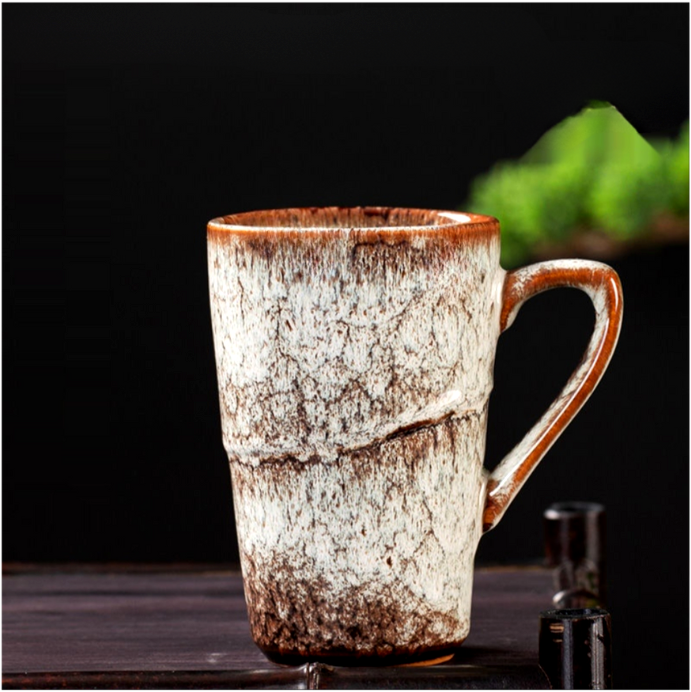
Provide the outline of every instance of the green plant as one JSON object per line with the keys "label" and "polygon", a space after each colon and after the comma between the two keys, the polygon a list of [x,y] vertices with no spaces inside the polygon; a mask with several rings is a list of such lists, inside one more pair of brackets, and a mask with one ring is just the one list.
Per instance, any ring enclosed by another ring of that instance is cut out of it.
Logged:
{"label": "green plant", "polygon": [[689,200],[689,131],[687,122],[677,141],[647,142],[612,105],[594,102],[575,116],[568,118],[551,129],[520,160],[500,162],[488,173],[477,178],[472,185],[466,209],[498,217],[502,225],[502,261],[505,266],[514,266],[525,260],[538,242],[562,242],[584,229],[597,229],[618,240],[633,238],[646,232],[654,217],[666,211],[681,216],[688,216]]}

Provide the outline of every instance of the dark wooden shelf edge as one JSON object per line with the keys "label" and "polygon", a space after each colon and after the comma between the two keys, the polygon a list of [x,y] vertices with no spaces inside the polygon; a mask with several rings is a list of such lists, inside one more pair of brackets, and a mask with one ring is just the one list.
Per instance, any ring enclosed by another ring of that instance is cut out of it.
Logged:
{"label": "dark wooden shelf edge", "polygon": [[279,670],[210,671],[141,671],[34,673],[3,674],[2,689],[267,689],[401,689],[550,689],[548,680],[538,665],[497,666],[459,665],[442,665],[425,668],[376,668],[336,667],[318,663],[311,663],[298,667],[289,667]]}

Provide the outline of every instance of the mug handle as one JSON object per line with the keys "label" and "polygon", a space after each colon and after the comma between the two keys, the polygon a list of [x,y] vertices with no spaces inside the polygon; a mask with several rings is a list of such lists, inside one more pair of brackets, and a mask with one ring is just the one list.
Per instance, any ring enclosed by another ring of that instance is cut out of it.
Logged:
{"label": "mug handle", "polygon": [[513,271],[507,272],[503,288],[500,327],[502,332],[510,327],[522,305],[530,298],[544,291],[560,287],[573,287],[584,291],[592,300],[596,315],[594,330],[583,358],[558,397],[518,445],[501,461],[488,478],[483,516],[483,534],[496,525],[529,476],[543,457],[590,396],[600,380],[613,354],[620,332],[623,310],[623,299],[620,281],[615,271],[605,264],[583,260],[555,260],[535,264]]}

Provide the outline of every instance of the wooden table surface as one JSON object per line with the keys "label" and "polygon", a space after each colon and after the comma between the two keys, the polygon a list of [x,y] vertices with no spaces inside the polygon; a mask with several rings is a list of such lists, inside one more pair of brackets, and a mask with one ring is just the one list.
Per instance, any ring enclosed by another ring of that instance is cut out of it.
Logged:
{"label": "wooden table surface", "polygon": [[471,635],[449,664],[423,668],[346,668],[315,664],[289,668],[269,662],[250,638],[240,575],[237,571],[127,568],[75,569],[36,569],[5,565],[3,580],[3,688],[109,688],[176,689],[270,688],[299,689],[332,688],[548,688],[548,682],[538,665],[538,614],[551,606],[551,574],[540,568],[480,569],[476,570]]}

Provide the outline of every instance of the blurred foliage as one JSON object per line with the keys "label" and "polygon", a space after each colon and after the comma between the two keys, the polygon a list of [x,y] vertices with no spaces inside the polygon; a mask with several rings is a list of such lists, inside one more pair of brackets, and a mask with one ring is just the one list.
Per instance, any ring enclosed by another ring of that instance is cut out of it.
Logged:
{"label": "blurred foliage", "polygon": [[677,140],[645,140],[611,104],[594,102],[578,114],[563,121],[550,130],[519,160],[499,162],[491,170],[473,181],[470,198],[463,208],[497,217],[502,224],[502,265],[511,267],[525,261],[538,243],[563,243],[575,234],[594,229],[617,241],[629,240],[647,233],[655,219],[664,213],[687,219],[689,211],[689,125],[685,123]]}

